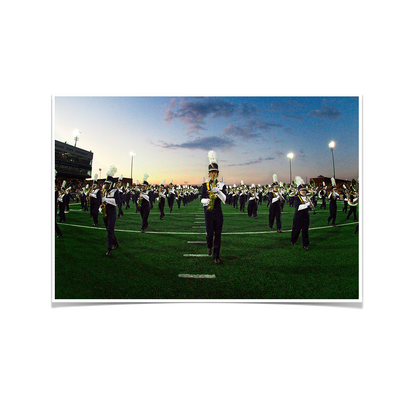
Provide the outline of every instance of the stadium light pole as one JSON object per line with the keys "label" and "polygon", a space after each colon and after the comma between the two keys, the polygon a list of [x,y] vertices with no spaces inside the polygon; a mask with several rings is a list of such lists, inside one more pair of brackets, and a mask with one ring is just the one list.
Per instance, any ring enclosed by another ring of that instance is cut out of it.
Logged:
{"label": "stadium light pole", "polygon": [[74,133],[75,147],[76,147],[77,142],[79,139],[79,135],[82,133],[77,129],[75,129],[73,135]]}
{"label": "stadium light pole", "polygon": [[334,179],[336,179],[335,172],[334,154],[334,152],[335,142],[333,141],[332,140],[329,144],[329,148],[331,149],[332,154],[333,170],[333,175]]}
{"label": "stadium light pole", "polygon": [[137,153],[131,152],[130,151],[131,159],[131,181],[133,185],[133,179],[132,181],[133,177],[132,173],[133,165],[133,159],[136,154]]}
{"label": "stadium light pole", "polygon": [[294,156],[294,154],[292,153],[288,153],[290,154],[287,154],[288,159],[289,157],[290,163],[290,176],[289,185],[291,184],[292,180],[292,176],[291,163],[292,159]]}

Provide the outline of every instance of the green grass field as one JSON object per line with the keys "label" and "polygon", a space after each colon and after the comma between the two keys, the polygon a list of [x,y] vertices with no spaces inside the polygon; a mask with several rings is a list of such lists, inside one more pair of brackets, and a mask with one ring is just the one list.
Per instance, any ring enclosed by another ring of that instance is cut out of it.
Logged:
{"label": "green grass field", "polygon": [[[206,254],[205,233],[203,210],[199,199],[178,210],[176,203],[171,214],[166,206],[164,220],[159,219],[158,202],[154,205],[149,218],[149,226],[145,234],[140,233],[141,219],[134,206],[127,210],[123,208],[124,216],[117,219],[115,231],[120,247],[107,258],[107,233],[100,215],[98,227],[92,227],[93,222],[88,212],[81,211],[80,204],[71,204],[66,223],[59,224],[64,236],[55,239],[54,252],[54,300],[86,299],[90,300],[107,299],[186,300],[190,299],[297,300],[359,299],[359,236],[354,233],[356,224],[352,218],[346,221],[346,214],[341,211],[343,203],[339,202],[335,228],[328,225],[329,205],[325,211],[317,206],[316,215],[310,214],[311,221],[309,233],[310,239],[309,251],[302,250],[301,237],[294,247],[290,243],[290,238],[294,209],[286,203],[281,217],[283,232],[270,231],[268,225],[268,209],[265,203],[258,207],[258,219],[251,218],[228,205],[223,205],[224,223],[221,250],[222,265],[216,265],[210,256],[195,257],[187,255]],[[200,278],[193,275],[209,276]]]}

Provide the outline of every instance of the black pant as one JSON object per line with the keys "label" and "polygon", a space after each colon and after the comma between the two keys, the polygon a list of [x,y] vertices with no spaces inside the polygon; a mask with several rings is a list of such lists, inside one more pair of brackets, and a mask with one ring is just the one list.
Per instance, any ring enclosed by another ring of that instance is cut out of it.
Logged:
{"label": "black pant", "polygon": [[278,201],[271,203],[271,205],[269,209],[269,226],[271,230],[273,227],[275,217],[276,219],[277,230],[281,230],[281,203],[278,199]]}
{"label": "black pant", "polygon": [[205,211],[206,238],[207,244],[207,248],[211,249],[213,248],[213,259],[220,258],[221,237],[222,233],[223,221],[223,216],[221,208],[210,211],[207,211],[207,207],[204,207]]}
{"label": "black pant", "polygon": [[357,206],[350,206],[350,209],[347,215],[347,219],[349,219],[349,218],[353,213],[354,215],[354,221],[358,221],[357,220],[356,212]]}
{"label": "black pant", "polygon": [[245,211],[245,207],[246,199],[244,196],[245,195],[243,195],[239,197],[240,208],[241,209],[239,210],[244,212]]}
{"label": "black pant", "polygon": [[150,208],[149,206],[145,207],[141,206],[140,208],[140,212],[142,219],[142,226],[141,228],[143,232],[148,226],[148,219],[150,212]]}
{"label": "black pant", "polygon": [[165,203],[165,198],[161,197],[160,198],[159,202],[160,218],[163,218],[165,215],[164,211]]}
{"label": "black pant", "polygon": [[257,217],[257,212],[258,206],[256,200],[250,200],[248,203],[248,215],[249,217],[254,216],[252,217]]}
{"label": "black pant", "polygon": [[332,224],[335,225],[336,217],[337,213],[337,209],[336,202],[334,206],[330,204],[330,209],[329,207],[330,215],[328,218],[328,225],[331,220],[332,220]]}
{"label": "black pant", "polygon": [[65,205],[63,203],[59,202],[59,222],[64,222],[66,221],[65,212]]}
{"label": "black pant", "polygon": [[309,215],[306,211],[303,213],[296,213],[294,214],[292,230],[291,237],[291,241],[294,245],[297,241],[301,231],[302,234],[302,242],[303,246],[307,247],[309,244],[309,237],[308,232],[310,221]]}
{"label": "black pant", "polygon": [[108,212],[105,218],[103,218],[103,219],[105,226],[107,230],[107,238],[108,250],[112,250],[112,246],[117,246],[118,244],[114,231],[117,217],[115,213],[108,214]]}
{"label": "black pant", "polygon": [[93,221],[95,225],[99,225],[98,224],[99,205],[96,203],[92,204],[92,199],[91,201],[91,208],[90,212],[93,219]]}

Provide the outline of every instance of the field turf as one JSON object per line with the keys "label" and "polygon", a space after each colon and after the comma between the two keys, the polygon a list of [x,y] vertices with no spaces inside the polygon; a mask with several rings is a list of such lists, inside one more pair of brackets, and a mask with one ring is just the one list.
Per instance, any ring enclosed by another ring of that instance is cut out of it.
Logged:
{"label": "field turf", "polygon": [[140,233],[141,219],[133,204],[128,210],[123,206],[124,216],[117,219],[115,233],[120,246],[107,258],[107,233],[100,214],[98,227],[92,227],[93,221],[88,212],[82,211],[79,204],[72,203],[65,223],[58,224],[64,236],[54,239],[54,300],[199,300],[203,299],[252,300],[359,300],[359,238],[355,231],[356,224],[352,216],[349,221],[341,210],[343,203],[339,202],[335,228],[327,224],[329,204],[325,210],[318,205],[315,214],[310,213],[310,239],[309,252],[302,249],[301,236],[295,246],[291,245],[290,238],[294,209],[285,204],[282,216],[282,234],[268,228],[268,209],[265,202],[259,207],[257,220],[246,214],[228,205],[223,205],[224,221],[221,250],[222,264],[216,265],[210,256],[192,256],[206,253],[204,218],[203,209],[198,199],[178,210],[176,202],[172,213],[165,207],[165,217],[161,221],[157,202],[151,211],[149,219],[149,226],[145,234]]}

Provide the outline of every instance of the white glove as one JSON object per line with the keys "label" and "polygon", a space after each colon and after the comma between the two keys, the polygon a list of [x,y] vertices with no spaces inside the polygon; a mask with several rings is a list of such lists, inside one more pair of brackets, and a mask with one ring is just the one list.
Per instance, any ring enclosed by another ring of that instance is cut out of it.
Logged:
{"label": "white glove", "polygon": [[213,193],[217,193],[221,190],[219,188],[215,187],[213,187],[212,190]]}
{"label": "white glove", "polygon": [[200,200],[202,201],[200,202],[204,205],[202,206],[208,206],[210,201],[210,199],[204,198]]}

